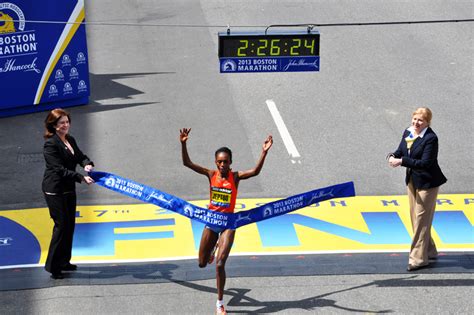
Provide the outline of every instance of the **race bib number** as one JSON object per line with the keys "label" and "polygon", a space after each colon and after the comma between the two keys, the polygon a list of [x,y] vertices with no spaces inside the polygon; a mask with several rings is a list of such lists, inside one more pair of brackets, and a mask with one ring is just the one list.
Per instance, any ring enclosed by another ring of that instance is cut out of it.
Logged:
{"label": "race bib number", "polygon": [[222,207],[226,207],[226,208],[230,207],[231,201],[231,193],[232,193],[231,189],[222,188],[216,187],[212,187],[211,190],[211,203],[216,206]]}

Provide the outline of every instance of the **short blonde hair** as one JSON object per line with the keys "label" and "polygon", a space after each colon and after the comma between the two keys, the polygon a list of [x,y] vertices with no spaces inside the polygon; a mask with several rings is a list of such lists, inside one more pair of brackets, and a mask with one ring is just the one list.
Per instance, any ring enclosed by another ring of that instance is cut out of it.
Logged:
{"label": "short blonde hair", "polygon": [[421,115],[428,125],[430,125],[432,117],[432,113],[430,109],[426,107],[419,107],[412,113],[412,117],[415,115]]}

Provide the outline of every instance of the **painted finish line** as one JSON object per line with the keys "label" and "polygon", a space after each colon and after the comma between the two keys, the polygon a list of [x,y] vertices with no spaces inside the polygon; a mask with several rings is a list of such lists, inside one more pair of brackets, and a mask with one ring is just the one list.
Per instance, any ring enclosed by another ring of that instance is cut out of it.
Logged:
{"label": "painted finish line", "polygon": [[[297,211],[240,228],[237,232],[232,255],[259,255],[310,253],[359,252],[407,252],[410,246],[411,232],[407,196],[359,196],[325,201]],[[78,206],[73,253],[73,262],[127,262],[172,260],[196,258],[203,225],[180,215],[150,204],[134,204],[136,205]],[[21,265],[41,265],[45,262],[53,225],[46,208],[0,211],[0,268],[8,268]],[[440,251],[474,251],[474,194],[440,195],[433,223],[433,237]],[[241,199],[237,201],[236,211],[244,211],[275,200],[276,199]],[[208,200],[192,202],[197,206],[205,207]]]}

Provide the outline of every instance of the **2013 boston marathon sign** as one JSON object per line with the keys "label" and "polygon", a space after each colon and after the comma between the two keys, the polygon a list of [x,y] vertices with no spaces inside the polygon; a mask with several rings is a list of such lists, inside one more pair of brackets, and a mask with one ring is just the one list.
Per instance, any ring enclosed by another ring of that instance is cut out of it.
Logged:
{"label": "2013 boston marathon sign", "polygon": [[84,0],[12,0],[5,2],[0,1],[0,117],[32,112],[47,110],[57,107],[65,107],[84,104],[88,103],[90,92],[85,27],[82,23],[85,18]]}
{"label": "2013 boston marathon sign", "polygon": [[261,72],[288,72],[319,71],[320,67],[320,58],[319,54],[320,48],[320,33],[309,28],[307,31],[268,33],[250,32],[231,33],[230,31],[218,34],[220,73]]}

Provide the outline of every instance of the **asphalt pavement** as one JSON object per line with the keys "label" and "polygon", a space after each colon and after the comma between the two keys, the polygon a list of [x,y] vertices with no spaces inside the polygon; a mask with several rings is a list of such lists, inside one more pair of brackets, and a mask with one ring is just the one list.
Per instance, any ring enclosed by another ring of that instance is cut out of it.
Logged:
{"label": "asphalt pavement", "polygon": [[[355,182],[358,195],[405,195],[403,171],[388,168],[384,157],[398,145],[402,132],[409,124],[412,111],[420,105],[433,109],[433,128],[438,134],[440,142],[439,162],[449,181],[439,192],[453,194],[471,194],[474,170],[473,75],[473,23],[452,23],[338,27],[321,27],[321,71],[316,73],[220,74],[217,53],[217,34],[230,24],[231,30],[263,30],[270,24],[373,22],[460,19],[473,19],[473,1],[270,1],[153,0],[136,1],[86,1],[86,17],[90,22],[133,23],[137,26],[88,25],[87,30],[92,95],[90,105],[70,109],[73,120],[71,130],[82,150],[94,160],[98,170],[108,171],[169,192],[188,200],[206,199],[208,195],[207,182],[182,166],[178,135],[181,127],[192,127],[188,148],[193,161],[212,168],[214,150],[226,144],[234,151],[234,170],[250,168],[255,164],[266,136],[273,133],[275,141],[261,174],[240,187],[239,196],[243,198],[285,197],[295,193],[351,180]],[[237,273],[229,272],[225,298],[229,313],[337,313],[469,314],[473,312],[473,253],[448,253],[430,269],[414,273],[405,272],[406,256],[400,255],[387,265],[388,257],[372,256],[334,256],[323,265],[333,272],[320,272],[326,256],[290,260],[289,268],[265,270],[260,264],[268,265],[265,257],[247,258],[241,267],[239,257],[230,257],[229,268],[235,263],[240,266]],[[189,267],[194,261],[172,262],[191,276],[203,272],[203,276],[179,278],[163,277],[158,263],[139,266],[122,264],[117,274],[110,265],[84,266],[69,279],[52,283],[40,268],[1,271],[12,286],[0,292],[0,314],[136,314],[209,314],[214,311],[215,291],[212,269],[201,271]],[[42,128],[45,112],[0,119],[0,210],[46,207],[40,188],[44,166],[42,158]],[[128,204],[131,200],[108,191],[80,185],[78,191],[79,205]],[[276,104],[300,154],[297,159],[289,155],[267,106],[268,99]],[[103,282],[90,280],[111,272],[116,275]],[[28,285],[34,279],[43,285]],[[333,266],[348,266],[347,270]]]}

